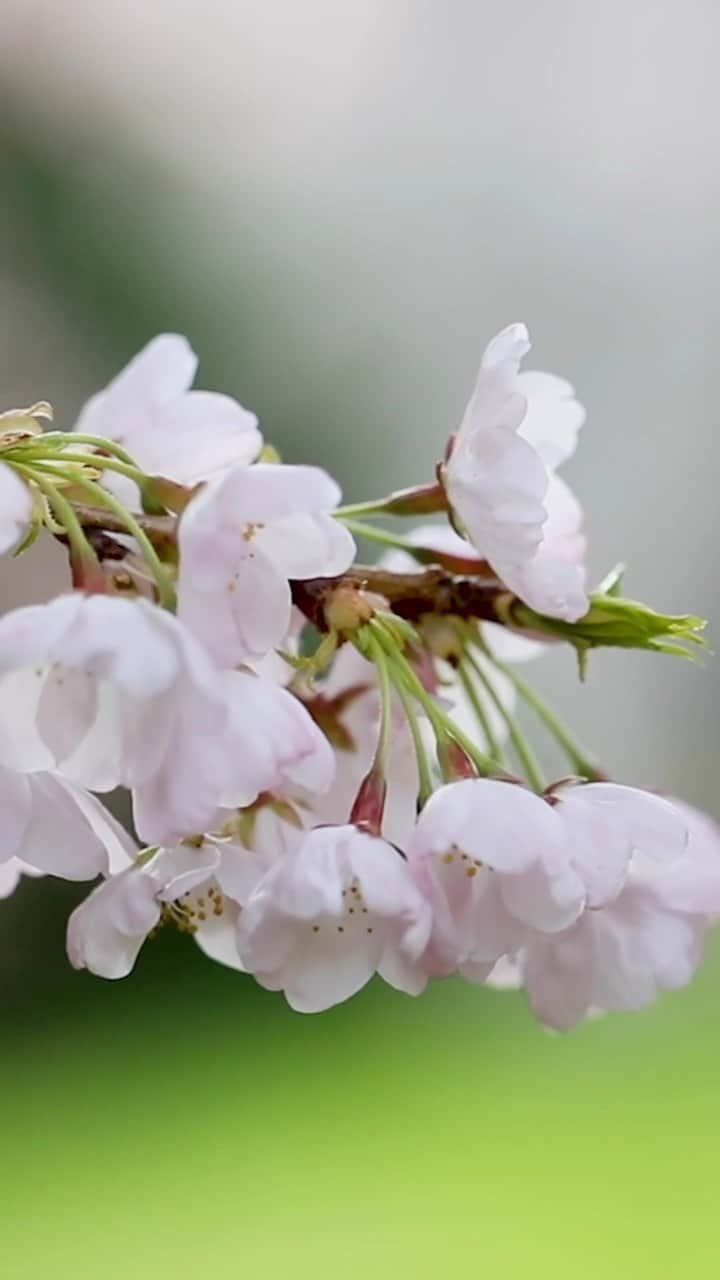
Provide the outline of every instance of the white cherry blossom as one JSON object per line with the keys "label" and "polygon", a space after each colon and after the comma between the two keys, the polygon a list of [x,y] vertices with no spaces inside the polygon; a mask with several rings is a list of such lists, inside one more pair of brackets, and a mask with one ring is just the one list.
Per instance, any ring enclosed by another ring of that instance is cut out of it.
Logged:
{"label": "white cherry blossom", "polygon": [[145,601],[75,594],[56,598],[51,604],[17,610],[0,619],[0,762],[28,773],[60,769],[66,778],[100,793],[122,785],[132,790],[136,830],[145,841],[162,844],[207,829],[219,806],[253,803],[258,793],[289,781],[313,790],[327,789],[333,776],[331,749],[305,709],[292,694],[253,674],[218,671],[193,636],[171,615]]}
{"label": "white cherry blossom", "polygon": [[158,842],[179,833],[202,830],[220,800],[229,771],[226,738],[229,719],[223,680],[197,643],[175,618],[145,601],[75,594],[57,597],[52,603],[14,610],[0,621],[0,763],[29,772],[60,769],[68,779],[100,792],[122,785],[134,790],[136,827],[143,838]]}
{"label": "white cherry blossom", "polygon": [[[634,854],[628,875],[619,894],[603,906],[586,911],[569,930],[551,937],[532,936],[499,976],[503,985],[516,985],[525,987],[531,1007],[540,1020],[555,1030],[566,1030],[592,1012],[641,1009],[655,1001],[662,991],[680,988],[689,982],[701,961],[703,940],[709,924],[720,917],[720,830],[707,816],[678,803],[674,806],[688,827],[689,841],[684,853],[670,861],[652,858],[643,853]],[[489,980],[495,985],[495,970]]]}
{"label": "white cherry blossom", "polygon": [[408,862],[433,905],[435,920],[431,965],[440,973],[457,969],[469,979],[483,981],[499,957],[520,947],[529,928],[552,934],[566,928],[578,918],[585,904],[585,885],[569,859],[562,821],[556,811],[541,797],[515,784],[487,779],[473,779],[450,784],[435,792],[422,811],[408,847]]}
{"label": "white cherry blossom", "polygon": [[178,920],[189,926],[191,919],[189,913],[176,905],[200,885],[207,884],[219,865],[218,847],[211,843],[195,847],[182,846],[161,850],[147,861],[136,862],[125,870],[103,881],[72,913],[68,922],[67,939],[68,956],[74,968],[86,968],[99,976],[115,979],[126,976],[132,969],[143,942],[158,925],[165,908]]}
{"label": "white cherry blossom", "polygon": [[[189,487],[238,465],[255,460],[263,444],[255,416],[227,395],[190,389],[197,370],[198,360],[186,338],[177,334],[162,334],[150,341],[108,385],[85,404],[74,430],[103,437],[123,446],[147,475],[160,474]],[[137,504],[137,492],[131,480],[107,472],[105,482],[130,505]]]}
{"label": "white cherry blossom", "polygon": [[251,895],[238,919],[238,948],[243,965],[266,989],[283,990],[290,1006],[300,1012],[318,1012],[349,998],[363,987],[376,971],[393,986],[410,994],[420,994],[427,981],[421,962],[431,931],[431,909],[411,879],[405,860],[389,843],[351,826],[317,828],[306,835],[294,853],[276,862]]}
{"label": "white cherry blossom", "polygon": [[128,863],[133,849],[131,839],[98,800],[56,773],[23,774],[0,766],[0,873],[5,872],[3,896],[12,891],[20,874],[49,874],[69,880],[91,879]]}
{"label": "white cherry blossom", "polygon": [[231,968],[244,969],[237,948],[236,928],[242,908],[273,864],[294,850],[303,837],[299,811],[281,797],[266,796],[250,809],[222,812],[216,832],[168,847],[145,850],[139,858],[104,880],[72,914],[68,926],[67,949],[72,964],[106,978],[121,978],[131,972],[144,941],[162,922],[190,934],[205,955]]}
{"label": "white cherry blossom", "polygon": [[353,561],[355,548],[351,534],[330,514],[340,500],[340,490],[333,479],[319,468],[260,464],[250,467],[239,467],[205,486],[191,501],[181,519],[179,532],[180,566],[178,585],[178,615],[219,663],[230,666],[260,658],[284,642],[291,623],[292,605],[290,579],[341,575]]}
{"label": "white cherry blossom", "polygon": [[566,486],[554,477],[554,468],[571,454],[585,414],[566,381],[542,374],[520,375],[518,365],[531,346],[525,325],[515,323],[493,338],[482,358],[477,383],[441,474],[450,503],[472,545],[508,585],[537,610],[572,622],[587,611],[581,510]]}
{"label": "white cherry blossom", "polygon": [[617,897],[624,884],[634,855],[641,855],[656,863],[673,863],[685,853],[688,840],[688,823],[677,806],[656,795],[640,789],[612,783],[596,782],[576,784],[562,784],[553,788],[552,797],[564,827],[571,863],[585,885],[588,908],[596,908]]}

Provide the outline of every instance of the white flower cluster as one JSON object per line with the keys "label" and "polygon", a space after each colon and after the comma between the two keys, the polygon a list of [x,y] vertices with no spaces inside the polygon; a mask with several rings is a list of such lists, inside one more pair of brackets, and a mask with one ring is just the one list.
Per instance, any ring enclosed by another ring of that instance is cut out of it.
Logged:
{"label": "white flower cluster", "polygon": [[[227,396],[190,390],[198,362],[184,338],[166,334],[152,341],[109,386],[86,405],[72,433],[39,429],[46,404],[0,416],[0,550],[22,550],[44,529],[67,545],[73,584],[50,602],[15,610],[0,618],[0,897],[11,894],[23,874],[99,881],[69,919],[67,946],[71,964],[110,979],[130,974],[144,941],[164,925],[187,931],[211,958],[249,974],[301,1011],[320,1011],[358,992],[373,975],[414,996],[432,980],[457,973],[470,982],[525,988],[532,1010],[547,1025],[564,1030],[592,1011],[639,1008],[692,978],[707,927],[720,915],[720,834],[710,820],[684,804],[605,780],[519,672],[559,625],[577,627],[597,606],[587,594],[581,508],[556,469],[574,449],[585,414],[566,381],[518,369],[530,343],[524,326],[512,325],[489,344],[470,403],[432,486],[343,509],[335,480],[317,467],[284,465],[264,446],[255,417]],[[421,561],[457,569],[466,584],[493,588],[496,614],[474,617],[472,609],[419,607],[411,589]],[[513,709],[518,696],[528,702],[568,755],[575,777],[548,786]],[[381,571],[411,582],[408,610],[362,584],[353,532],[393,545]],[[399,539],[356,520],[357,515],[434,510],[446,513],[445,525],[423,525]],[[310,654],[298,588],[310,583],[321,600],[324,637]],[[127,835],[97,797],[122,786],[132,797],[134,836]],[[506,609],[513,598],[530,608],[541,633],[527,636]],[[597,626],[616,626],[610,595]]]}

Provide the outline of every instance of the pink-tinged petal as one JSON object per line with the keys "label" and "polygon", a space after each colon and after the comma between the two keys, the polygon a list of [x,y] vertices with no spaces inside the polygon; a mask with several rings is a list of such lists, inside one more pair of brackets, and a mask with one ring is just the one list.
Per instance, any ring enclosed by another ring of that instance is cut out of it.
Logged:
{"label": "pink-tinged petal", "polygon": [[32,800],[30,783],[25,776],[8,769],[0,767],[0,812],[2,816],[0,827],[0,863],[4,863],[19,854],[25,841],[32,814]]}
{"label": "pink-tinged petal", "polygon": [[219,479],[212,481],[195,497],[185,510],[182,523],[186,528],[196,523],[204,527],[209,520],[214,525],[225,523],[242,533],[248,524],[257,525],[305,512],[329,512],[339,504],[341,497],[339,486],[325,471],[317,467],[262,464],[236,467]]}
{"label": "pink-tinged petal", "polygon": [[276,790],[287,782],[307,788],[311,792],[325,792],[332,783],[335,767],[334,755],[328,742],[305,708],[293,694],[257,677],[242,673],[226,673],[225,680],[227,705],[230,716],[229,748],[231,759],[223,802],[229,807],[240,807],[252,803],[260,792]]}
{"label": "pink-tinged petal", "polygon": [[493,561],[493,567],[509,588],[537,612],[568,621],[576,621],[586,613],[589,605],[586,589],[586,541],[583,531],[583,512],[571,490],[561,479],[552,475],[545,500],[548,516],[541,543],[532,559],[514,563],[505,557]]}
{"label": "pink-tinged petal", "polygon": [[[42,773],[29,776],[31,799],[31,811],[30,820],[19,852],[25,862],[42,872],[70,880],[87,880],[109,871],[109,861],[103,837],[105,827],[100,824],[106,815],[109,828],[110,820],[94,797],[85,795],[82,807],[77,801],[75,789],[53,774]],[[91,808],[97,810],[97,818],[94,824],[89,821],[87,814]]]}
{"label": "pink-tinged petal", "polygon": [[553,471],[572,456],[577,446],[579,432],[586,420],[586,410],[575,397],[574,389],[568,381],[556,375],[534,371],[523,371],[518,374],[517,388],[527,400],[527,411],[520,428],[520,434],[534,447],[549,470]]}
{"label": "pink-tinged petal", "polygon": [[57,665],[48,670],[37,705],[36,718],[37,727],[44,742],[51,751],[55,761],[59,765],[76,750],[78,740],[86,735],[94,723],[98,712],[99,691],[97,682],[89,672],[82,670],[73,670]]}
{"label": "pink-tinged petal", "polygon": [[409,857],[442,854],[455,847],[493,869],[515,874],[527,871],[538,858],[559,850],[563,837],[558,818],[543,799],[522,787],[499,781],[481,779],[460,781],[441,788],[433,795],[422,810],[408,853]]}
{"label": "pink-tinged petal", "polygon": [[508,876],[503,878],[501,888],[502,899],[506,908],[515,919],[532,928],[544,933],[556,933],[568,928],[579,916],[585,901],[585,886],[563,851],[561,855],[555,858],[546,857],[542,863],[538,862],[521,876]]}
{"label": "pink-tinged petal", "polygon": [[525,398],[518,393],[517,380],[520,362],[530,349],[530,342],[527,328],[521,324],[512,324],[500,332],[491,340],[483,355],[476,385],[465,412],[458,434],[461,439],[493,425],[502,426],[514,430],[520,425],[526,410]]}
{"label": "pink-tinged petal", "polygon": [[194,939],[201,951],[212,960],[241,972],[245,972],[237,950],[236,929],[240,908],[225,897],[221,916],[211,912],[207,920],[200,922],[197,926]]}
{"label": "pink-tinged petal", "polygon": [[681,857],[687,847],[688,831],[686,820],[677,808],[663,799],[641,790],[609,783],[591,783],[577,786],[564,786],[557,789],[558,812],[565,825],[574,865],[586,886],[589,906],[596,907],[615,898],[624,884],[634,854],[640,854],[658,861],[672,861]]}
{"label": "pink-tinged petal", "polygon": [[23,877],[31,877],[36,878],[42,876],[42,873],[24,863],[18,858],[12,857],[8,861],[0,863],[0,900],[8,898],[12,895]]}
{"label": "pink-tinged petal", "polygon": [[[78,596],[57,599],[48,605],[15,612],[0,620],[0,741],[3,757],[13,759],[25,770],[53,768],[58,762],[36,732],[37,743],[27,731],[28,711],[63,752],[63,772],[74,782],[99,790],[121,785],[135,789],[143,839],[159,844],[204,828],[218,808],[229,767],[226,733],[228,721],[222,675],[198,643],[176,618],[146,601]],[[84,673],[97,687],[96,713],[90,724],[93,701],[76,675]],[[42,702],[44,681],[56,681]],[[65,720],[57,741],[56,716]],[[24,709],[17,697],[24,689],[27,699]]]}
{"label": "pink-tinged petal", "polygon": [[592,986],[595,959],[592,938],[585,938],[585,920],[580,925],[556,940],[537,939],[528,952],[524,967],[524,980],[530,1005],[537,1018],[545,1025],[557,1031],[566,1031],[585,1017],[591,1004]]}
{"label": "pink-tinged petal", "polygon": [[27,533],[33,517],[33,499],[27,486],[13,469],[0,461],[0,554],[4,554],[14,549]]}
{"label": "pink-tinged petal", "polygon": [[219,866],[221,856],[218,849],[213,843],[205,841],[199,848],[189,845],[181,845],[161,850],[148,866],[148,871],[157,887],[156,894],[159,901],[168,902],[173,901],[192,891],[212,877]]}
{"label": "pink-tinged petal", "polygon": [[173,479],[182,484],[193,485],[237,466],[247,465],[254,461],[263,445],[256,416],[227,395],[203,391],[191,391],[163,407],[163,414],[138,443],[138,455],[142,454],[143,469],[147,472],[165,474],[171,471]]}
{"label": "pink-tinged petal", "polygon": [[[147,474],[161,474],[189,487],[238,465],[249,463],[257,456],[262,444],[256,417],[227,395],[189,389],[197,368],[197,359],[185,338],[167,333],[151,341],[118,376],[85,406],[76,425],[77,431],[111,439],[124,445]],[[133,481],[107,472],[103,483],[129,505],[137,505],[139,496]]]}
{"label": "pink-tinged petal", "polygon": [[187,340],[178,334],[163,334],[150,341],[107,386],[88,401],[82,410],[75,427],[79,432],[107,437],[123,444],[138,428],[138,415],[145,419],[149,411],[157,410],[188,390],[195,375],[198,361]]}
{"label": "pink-tinged petal", "polygon": [[345,572],[354,560],[356,549],[352,536],[339,521],[325,514],[302,513],[285,517],[266,526],[258,532],[255,542],[260,551],[290,579],[337,576]]}
{"label": "pink-tinged petal", "polygon": [[306,835],[295,851],[275,863],[251,896],[238,920],[238,948],[242,963],[267,989],[284,990],[291,1007],[304,1012],[319,1011],[349,997],[362,987],[382,963],[391,980],[418,989],[424,980],[416,970],[430,932],[430,910],[399,855],[385,842],[349,826],[317,828]]}
{"label": "pink-tinged petal", "polygon": [[282,644],[290,626],[292,599],[288,581],[259,550],[245,548],[242,553],[234,551],[232,561],[227,563],[225,582],[216,590],[207,590],[208,583],[200,578],[191,576],[193,570],[181,568],[178,586],[178,616],[219,665],[232,667],[254,658],[261,658],[270,650]]}
{"label": "pink-tinged petal", "polygon": [[69,917],[67,935],[67,951],[70,962],[77,969],[86,968],[101,977],[117,979],[127,976],[131,971],[144,940],[160,919],[160,908],[156,900],[153,879],[139,868],[134,867],[100,884]]}
{"label": "pink-tinged petal", "polygon": [[384,981],[397,990],[409,995],[418,996],[425,992],[429,979],[428,973],[423,969],[421,961],[414,957],[409,956],[399,948],[389,948],[383,954],[377,966],[377,972]]}
{"label": "pink-tinged petal", "polygon": [[[329,929],[307,938],[288,959],[284,988],[288,1003],[296,1012],[307,1013],[322,1012],[350,998],[364,987],[377,969],[381,955],[381,941],[376,935],[366,936],[359,945],[349,948],[336,933]],[[255,972],[256,980],[263,986],[263,974]]]}
{"label": "pink-tinged petal", "polygon": [[548,485],[548,476],[543,464],[530,445],[508,428],[491,426],[463,445],[456,445],[444,470],[444,482],[450,503],[457,514],[471,543],[481,556],[492,561],[502,558],[520,562],[531,557],[542,540],[543,528],[547,515],[543,502]]}

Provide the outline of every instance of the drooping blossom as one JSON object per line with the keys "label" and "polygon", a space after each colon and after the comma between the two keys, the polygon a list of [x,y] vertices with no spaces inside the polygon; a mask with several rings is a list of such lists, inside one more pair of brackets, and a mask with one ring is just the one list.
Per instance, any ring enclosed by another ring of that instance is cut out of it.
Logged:
{"label": "drooping blossom", "polygon": [[[205,842],[200,847],[183,845],[158,851],[146,861],[138,861],[125,870],[103,881],[70,915],[67,933],[67,952],[73,968],[86,968],[99,976],[112,979],[127,976],[133,967],[143,942],[159,924],[164,911],[177,923],[190,930],[197,924],[204,925],[209,917],[211,931],[215,910],[215,890],[212,884],[220,865],[219,849],[213,842]],[[202,907],[193,895],[200,885],[212,890],[207,899],[200,895]],[[218,908],[220,915],[226,909],[221,895]],[[196,910],[201,915],[196,923]]]}
{"label": "drooping blossom", "polygon": [[[84,405],[75,427],[75,431],[104,437],[124,447],[147,475],[160,475],[190,487],[239,464],[252,462],[261,450],[262,440],[255,416],[226,394],[190,389],[199,363],[186,338],[177,334],[161,334],[149,342],[107,386]],[[136,505],[138,495],[132,480],[106,471],[104,482],[130,506]]]}
{"label": "drooping blossom", "polygon": [[200,646],[176,618],[146,602],[76,594],[56,598],[51,604],[16,610],[0,620],[0,762],[30,772],[60,769],[67,778],[99,792],[126,785],[133,793],[135,825],[142,839],[159,844],[207,828],[219,805],[252,803],[258,793],[289,777],[307,786],[328,786],[332,773],[331,751],[307,713],[289,693],[255,676],[217,671]]}
{"label": "drooping blossom", "polygon": [[544,374],[520,375],[518,365],[531,346],[525,326],[515,323],[494,337],[483,355],[477,383],[441,474],[450,504],[470,542],[507,585],[537,611],[574,622],[587,611],[584,560],[585,549],[581,509],[565,484],[555,476],[555,467],[572,453],[585,414],[566,381]]}
{"label": "drooping blossom", "polygon": [[250,467],[238,467],[205,486],[191,501],[181,519],[179,532],[180,566],[178,585],[178,615],[219,663],[230,666],[265,656],[270,650],[283,644],[290,626],[292,606],[290,579],[341,575],[353,561],[355,548],[351,534],[330,514],[340,500],[340,491],[334,480],[320,468],[260,464]]}
{"label": "drooping blossom", "polygon": [[490,779],[469,779],[447,785],[435,792],[422,811],[408,846],[408,860],[415,876],[433,905],[435,926],[429,962],[439,974],[457,969],[472,980],[484,980],[499,957],[520,947],[529,928],[554,934],[576,921],[585,904],[585,885],[569,859],[561,818],[542,797],[514,784]]}
{"label": "drooping blossom", "polygon": [[656,859],[643,852],[635,853],[620,892],[603,906],[587,910],[568,930],[552,936],[532,935],[514,956],[506,958],[490,978],[491,985],[524,986],[533,1012],[545,1025],[557,1030],[567,1030],[591,1012],[617,1010],[638,1010],[654,1002],[663,991],[681,988],[691,980],[700,962],[704,937],[710,924],[720,917],[720,830],[707,816],[679,802],[672,802],[690,834],[685,852],[669,861]]}
{"label": "drooping blossom", "polygon": [[218,813],[214,832],[167,847],[146,850],[131,864],[116,868],[119,873],[108,876],[73,913],[69,921],[67,943],[69,957],[75,968],[85,967],[104,978],[122,978],[130,972],[146,939],[163,922],[191,935],[204,954],[225,965],[240,970],[244,969],[238,952],[236,929],[241,909],[274,863],[294,851],[303,838],[303,809],[280,794],[265,793],[253,805],[240,809],[225,809]]}
{"label": "drooping blossom", "polygon": [[688,841],[687,821],[677,806],[654,794],[641,789],[607,782],[574,783],[570,782],[552,787],[551,798],[563,823],[571,864],[581,878],[585,887],[588,909],[598,908],[618,896],[625,882],[633,857],[641,855],[654,863],[674,864],[685,852]]}
{"label": "drooping blossom", "polygon": [[59,769],[69,779],[100,793],[121,785],[134,790],[136,828],[144,839],[157,842],[177,832],[202,830],[219,800],[228,766],[224,737],[228,720],[222,681],[198,644],[174,617],[145,601],[77,594],[56,597],[51,603],[14,610],[0,620],[0,761],[28,772]]}
{"label": "drooping blossom", "polygon": [[393,986],[409,994],[420,994],[428,981],[421,962],[431,931],[431,909],[414,883],[403,857],[387,842],[349,825],[314,829],[306,835],[294,853],[275,862],[249,898],[238,920],[238,948],[243,965],[268,990],[283,990],[290,1006],[300,1012],[317,1012],[345,1000],[361,989],[376,972]]}

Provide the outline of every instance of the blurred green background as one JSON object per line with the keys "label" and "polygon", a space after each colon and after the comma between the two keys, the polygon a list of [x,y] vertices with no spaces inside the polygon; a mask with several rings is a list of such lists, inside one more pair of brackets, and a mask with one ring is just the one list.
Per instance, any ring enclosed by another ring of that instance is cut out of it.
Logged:
{"label": "blurred green background", "polygon": [[[62,427],[139,346],[162,328],[186,332],[202,357],[199,384],[231,392],[255,411],[288,460],[323,462],[341,478],[349,500],[424,478],[463,408],[484,342],[505,323],[525,318],[537,342],[530,363],[569,375],[590,410],[585,437],[569,472],[587,507],[595,575],[627,557],[632,590],[660,607],[707,614],[718,635],[716,334],[718,329],[717,9],[708,2],[519,3],[505,10],[469,0],[304,0],[155,0],[154,4],[5,0],[1,49],[0,281],[4,298],[0,367],[3,408],[49,397]],[[64,920],[83,890],[39,880],[0,906],[5,1078],[0,1253],[3,1277],[253,1276],[455,1277],[495,1270],[504,1277],[716,1276],[715,1186],[718,1161],[718,947],[693,987],[643,1014],[595,1021],[564,1038],[547,1035],[532,1022],[521,999],[445,982],[415,1002],[375,984],[347,1006],[311,1019],[200,957],[187,939],[161,934],[130,979],[116,985],[69,972],[63,953]],[[568,653],[543,658],[536,676],[617,776],[679,792],[720,814],[717,798],[719,693],[716,673],[634,655],[598,655],[581,689]],[[48,547],[0,569],[2,608],[49,593],[62,563]]]}

